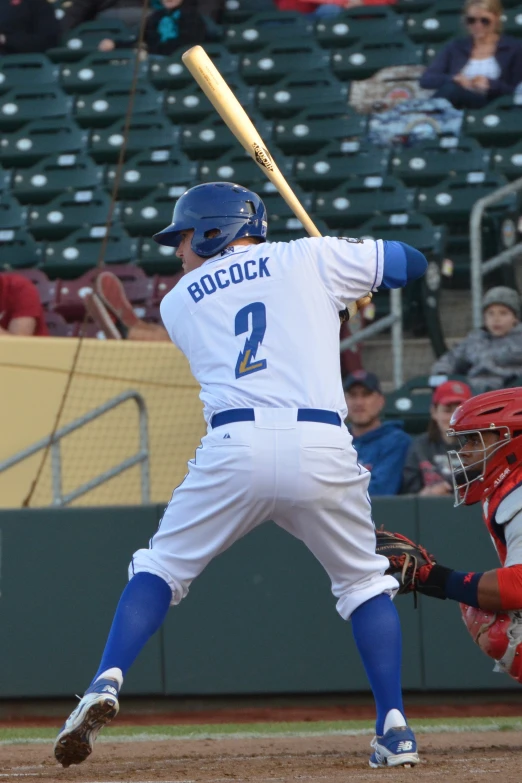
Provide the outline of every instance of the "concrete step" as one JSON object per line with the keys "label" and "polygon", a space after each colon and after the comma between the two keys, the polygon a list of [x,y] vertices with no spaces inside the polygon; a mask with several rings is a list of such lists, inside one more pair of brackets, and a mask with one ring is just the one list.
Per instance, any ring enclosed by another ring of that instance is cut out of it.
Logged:
{"label": "concrete step", "polygon": [[[391,342],[389,338],[375,338],[365,342],[362,348],[363,367],[367,370],[375,373],[387,387],[391,384],[393,377],[393,356],[391,348]],[[418,375],[427,375],[435,359],[429,339],[425,338],[406,338],[404,342],[404,380],[408,379]]]}
{"label": "concrete step", "polygon": [[440,294],[440,311],[442,327],[446,339],[457,337],[461,338],[467,334],[472,328],[471,291],[451,290],[443,289]]}

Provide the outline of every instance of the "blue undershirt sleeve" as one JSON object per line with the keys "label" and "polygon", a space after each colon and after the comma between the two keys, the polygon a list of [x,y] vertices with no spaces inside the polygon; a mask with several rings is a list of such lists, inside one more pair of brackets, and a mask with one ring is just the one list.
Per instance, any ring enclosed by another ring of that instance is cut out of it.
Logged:
{"label": "blue undershirt sleeve", "polygon": [[399,241],[393,241],[383,240],[384,250],[383,277],[379,290],[383,290],[403,287],[409,282],[417,279],[423,275],[427,268],[427,261],[424,254],[407,244]]}

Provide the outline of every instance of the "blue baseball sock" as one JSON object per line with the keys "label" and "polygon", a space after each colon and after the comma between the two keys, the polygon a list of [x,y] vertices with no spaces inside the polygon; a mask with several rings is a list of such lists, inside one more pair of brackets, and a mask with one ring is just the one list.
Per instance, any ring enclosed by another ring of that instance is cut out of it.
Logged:
{"label": "blue baseball sock", "polygon": [[151,573],[139,572],[129,582],[125,588],[118,604],[99,668],[92,682],[102,673],[112,668],[119,668],[124,676],[148,640],[163,625],[172,597],[171,589],[163,579]]}
{"label": "blue baseball sock", "polygon": [[374,695],[377,710],[376,735],[383,735],[385,717],[390,710],[397,709],[404,715],[401,685],[401,671],[402,643],[400,623],[396,608],[388,595],[382,594],[367,601],[357,608],[351,616],[353,635]]}

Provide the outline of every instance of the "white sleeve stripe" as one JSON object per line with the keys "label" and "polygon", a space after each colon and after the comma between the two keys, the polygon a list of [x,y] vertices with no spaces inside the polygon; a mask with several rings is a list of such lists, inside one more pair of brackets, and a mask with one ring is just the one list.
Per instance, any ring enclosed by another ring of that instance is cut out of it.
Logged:
{"label": "white sleeve stripe", "polygon": [[373,291],[377,289],[380,284],[382,280],[383,272],[383,263],[384,249],[381,240],[375,240],[376,250],[376,264],[374,281],[370,290]]}

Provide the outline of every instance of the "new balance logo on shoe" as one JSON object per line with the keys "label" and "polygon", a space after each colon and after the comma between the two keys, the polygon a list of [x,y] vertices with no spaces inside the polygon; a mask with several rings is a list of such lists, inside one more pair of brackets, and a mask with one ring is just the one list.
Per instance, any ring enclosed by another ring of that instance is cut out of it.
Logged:
{"label": "new balance logo on shoe", "polygon": [[118,692],[116,688],[112,686],[108,685],[107,685],[103,688],[102,692],[108,692],[115,696],[119,695],[118,694]]}
{"label": "new balance logo on shoe", "polygon": [[408,752],[412,751],[413,747],[413,742],[411,741],[400,741],[397,747],[397,752]]}

